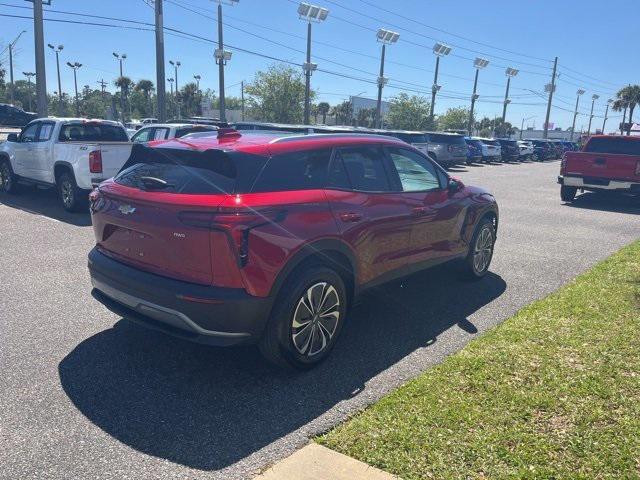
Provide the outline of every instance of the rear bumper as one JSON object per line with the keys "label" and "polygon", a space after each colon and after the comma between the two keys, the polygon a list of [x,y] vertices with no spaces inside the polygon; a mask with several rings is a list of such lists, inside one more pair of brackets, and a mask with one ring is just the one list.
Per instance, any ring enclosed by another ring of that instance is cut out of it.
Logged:
{"label": "rear bumper", "polygon": [[568,176],[558,176],[558,183],[564,186],[582,188],[590,190],[617,190],[638,193],[640,193],[640,182],[635,182],[593,177],[572,176],[566,175]]}
{"label": "rear bumper", "polygon": [[243,290],[199,285],[167,278],[142,271],[111,259],[94,248],[89,254],[88,265],[93,288],[92,295],[108,309],[124,318],[152,329],[195,342],[219,346],[253,343],[259,339],[266,323],[272,304],[272,298],[253,297]]}

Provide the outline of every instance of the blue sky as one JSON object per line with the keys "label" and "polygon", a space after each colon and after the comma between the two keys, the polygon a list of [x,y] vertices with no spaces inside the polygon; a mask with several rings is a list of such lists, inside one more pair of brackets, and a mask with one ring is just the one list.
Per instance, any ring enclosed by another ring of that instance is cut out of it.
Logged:
{"label": "blue sky", "polygon": [[[472,59],[478,55],[490,59],[490,66],[480,72],[478,114],[492,117],[501,113],[506,80],[504,71],[507,66],[521,70],[513,80],[507,119],[518,126],[523,118],[536,116],[525,124],[542,126],[547,101],[539,96],[550,79],[553,56],[559,56],[559,80],[550,121],[566,129],[571,123],[576,91],[579,86],[588,92],[582,98],[580,111],[588,114],[593,93],[600,94],[594,114],[603,115],[606,100],[623,84],[640,82],[640,57],[637,53],[638,37],[637,0],[621,0],[609,4],[592,1],[521,1],[493,0],[489,2],[438,0],[313,0],[330,10],[328,21],[314,26],[313,56],[320,69],[358,78],[351,79],[319,71],[314,74],[311,85],[332,105],[361,92],[375,98],[376,86],[358,79],[375,82],[379,66],[380,45],[375,40],[375,29],[385,27],[400,33],[400,41],[387,49],[386,75],[391,80],[383,95],[386,99],[402,91],[420,91],[429,96],[435,62],[431,48],[436,40],[452,45],[452,54],[441,60],[439,83],[443,88],[436,102],[436,114],[452,106],[468,106],[473,83]],[[83,64],[78,76],[79,85],[93,85],[102,78],[112,83],[119,71],[112,51],[128,53],[124,73],[136,80],[144,77],[155,81],[154,34],[150,31],[50,22],[45,23],[45,43],[64,44],[60,62],[77,61]],[[238,47],[296,63],[304,61],[306,26],[296,15],[296,0],[240,0],[235,7],[225,7],[225,43]],[[213,59],[213,44],[166,34],[166,60],[181,60],[179,79],[181,84],[198,74],[202,76],[201,87],[217,90],[217,68]],[[210,0],[165,0],[165,26],[212,39],[216,36],[215,13],[216,3]],[[153,23],[153,9],[142,0],[53,0],[50,9]],[[24,28],[28,32],[19,40],[15,72],[34,70],[32,20],[1,17],[0,44],[8,43]],[[236,50],[226,70],[227,95],[240,95],[240,80],[251,81],[255,72],[274,63],[270,60]],[[44,17],[149,28],[142,25],[50,12]],[[30,15],[30,10],[8,7],[30,5],[21,0],[1,0],[0,14]],[[46,49],[48,91],[57,90],[54,53]],[[72,92],[73,72],[65,66],[62,73],[63,91]],[[579,115],[576,127],[588,124],[588,115]],[[610,115],[610,128],[621,120]],[[598,128],[603,120],[595,119]],[[184,5],[200,14],[189,12]]]}

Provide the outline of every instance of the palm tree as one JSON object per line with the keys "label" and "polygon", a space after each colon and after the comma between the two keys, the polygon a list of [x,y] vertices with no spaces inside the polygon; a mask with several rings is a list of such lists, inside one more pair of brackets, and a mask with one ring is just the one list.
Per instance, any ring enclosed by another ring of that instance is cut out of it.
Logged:
{"label": "palm tree", "polygon": [[[617,99],[614,103],[614,107],[629,109],[629,118],[627,124],[627,135],[629,135],[633,124],[633,114],[636,106],[640,105],[640,85],[628,85],[617,92]],[[623,126],[624,124],[624,117],[623,119]],[[615,103],[619,101],[621,103]]]}
{"label": "palm tree", "polygon": [[623,112],[623,116],[622,121],[620,124],[620,131],[621,135],[623,134],[625,122],[626,120],[626,116],[628,105],[628,103],[622,99],[616,99],[613,103],[611,108],[613,109],[611,110],[618,112],[622,111]]}
{"label": "palm tree", "polygon": [[325,102],[320,102],[317,106],[317,110],[318,114],[322,115],[322,123],[326,125],[326,117],[329,112],[331,107],[330,107],[329,103]]}
{"label": "palm tree", "polygon": [[149,115],[152,116],[153,114],[153,110],[150,93],[154,90],[154,83],[150,80],[142,79],[135,85],[135,90],[142,91],[145,97],[147,103],[149,107]]}
{"label": "palm tree", "polygon": [[119,88],[120,88],[122,97],[121,100],[122,117],[124,118],[125,110],[125,102],[129,92],[133,84],[133,82],[130,78],[125,76],[122,76],[114,81],[114,85]]}

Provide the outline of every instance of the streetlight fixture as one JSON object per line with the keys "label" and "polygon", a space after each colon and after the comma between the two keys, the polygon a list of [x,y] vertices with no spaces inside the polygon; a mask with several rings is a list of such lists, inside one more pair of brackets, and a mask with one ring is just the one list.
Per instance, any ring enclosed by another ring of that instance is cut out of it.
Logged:
{"label": "streetlight fixture", "polygon": [[599,99],[599,95],[595,94],[593,94],[592,97],[592,103],[590,116],[588,128],[588,136],[590,135],[591,129],[592,120],[594,115],[593,116],[594,105],[596,100]]}
{"label": "streetlight fixture", "polygon": [[575,128],[575,125],[578,113],[578,108],[580,96],[582,96],[585,92],[586,91],[582,89],[578,89],[576,93],[577,95],[575,109],[574,113],[572,126],[571,128],[570,141],[574,140],[573,139],[574,132]]}
{"label": "streetlight fixture", "polygon": [[201,78],[201,76],[199,75],[194,75],[193,77],[196,81],[196,85],[198,93],[200,90],[199,85]]}
{"label": "streetlight fixture", "polygon": [[435,70],[434,79],[432,87],[432,98],[430,108],[430,117],[433,121],[434,115],[436,93],[442,88],[438,83],[438,77],[440,58],[447,55],[451,52],[451,47],[448,46],[439,42],[433,46],[433,52],[436,56],[436,63]]}
{"label": "streetlight fixture", "polygon": [[303,69],[305,76],[305,93],[304,116],[304,124],[310,124],[310,81],[312,73],[317,69],[317,64],[311,62],[311,49],[312,27],[312,23],[319,23],[323,21],[328,17],[329,11],[328,9],[304,2],[300,3],[297,11],[300,19],[307,22],[307,40],[306,61],[303,65]]}
{"label": "streetlight fixture", "polygon": [[608,117],[608,112],[609,108],[614,101],[613,99],[609,99],[608,98],[605,112],[605,116],[603,122],[602,130],[602,134],[605,134],[605,128]]}
{"label": "streetlight fixture", "polygon": [[536,118],[536,116],[529,116],[531,117],[524,118],[522,119],[520,133],[520,140],[522,140],[523,131],[524,127],[524,122],[530,120],[534,118]]}
{"label": "streetlight fixture", "polygon": [[475,102],[480,97],[477,93],[477,86],[479,71],[487,67],[489,63],[489,60],[480,57],[476,57],[474,61],[475,75],[473,91],[471,98],[471,105],[469,117],[468,126],[469,135],[473,134],[472,133],[473,127],[473,118]]}
{"label": "streetlight fixture", "polygon": [[29,111],[32,111],[32,96],[31,83],[32,85],[31,78],[37,75],[36,74],[35,72],[21,72],[27,77],[28,81],[28,87],[29,97],[28,95],[29,101]]}
{"label": "streetlight fixture", "polygon": [[386,46],[397,43],[400,35],[399,33],[389,30],[380,28],[377,33],[376,36],[378,42],[382,43],[381,61],[379,77],[377,78],[378,92],[376,113],[374,121],[374,126],[382,129],[382,117],[381,113],[382,105],[382,91],[384,86],[388,83],[388,79],[384,77],[384,66],[386,50]]}
{"label": "streetlight fixture", "polygon": [[172,97],[174,93],[173,90],[173,85],[174,79],[172,78],[168,78],[167,80],[170,84],[170,91]]}
{"label": "streetlight fixture", "polygon": [[77,83],[77,70],[83,65],[77,62],[72,63],[67,61],[67,65],[72,69],[73,69],[74,75],[75,97],[76,110],[76,114],[79,118],[80,115],[79,106],[78,92]]}
{"label": "streetlight fixture", "polygon": [[174,68],[175,90],[175,95],[176,103],[178,110],[177,114],[178,118],[181,118],[181,111],[179,91],[178,76],[178,69],[181,65],[180,61],[169,60],[169,64],[173,66]]}
{"label": "streetlight fixture", "polygon": [[48,44],[48,47],[55,52],[56,57],[57,75],[58,84],[59,104],[58,109],[59,115],[62,115],[63,103],[62,105],[63,95],[61,85],[60,67],[59,60],[59,53],[63,50],[64,46],[62,45],[55,46],[51,44]]}
{"label": "streetlight fixture", "polygon": [[26,30],[22,30],[18,35],[13,41],[9,43],[8,48],[9,55],[10,73],[10,104],[14,104],[14,85],[13,62],[13,49],[23,33],[26,33]]}
{"label": "streetlight fixture", "polygon": [[509,95],[510,84],[511,78],[515,77],[519,73],[519,69],[514,69],[509,67],[505,71],[505,75],[507,76],[507,80],[505,97],[503,107],[502,119],[502,123],[505,123],[506,115],[507,105],[511,102],[508,97]]}
{"label": "streetlight fixture", "polygon": [[233,6],[239,2],[239,0],[213,0],[218,2],[217,12],[218,26],[218,47],[215,51],[214,54],[219,71],[219,98],[220,120],[224,122],[226,121],[226,106],[225,97],[224,74],[224,68],[226,64],[232,57],[232,53],[224,50],[223,31],[223,14],[222,7],[223,3],[227,5]]}
{"label": "streetlight fixture", "polygon": [[[127,57],[126,53],[119,54],[113,51],[113,56],[119,61],[120,77],[121,79],[123,76],[123,62]],[[121,120],[124,125],[125,119],[125,100],[124,85],[121,85]]]}

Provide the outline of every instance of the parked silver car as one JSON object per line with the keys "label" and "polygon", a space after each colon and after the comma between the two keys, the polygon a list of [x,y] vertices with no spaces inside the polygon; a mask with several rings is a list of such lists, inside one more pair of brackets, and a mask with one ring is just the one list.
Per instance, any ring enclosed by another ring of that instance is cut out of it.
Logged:
{"label": "parked silver car", "polygon": [[457,165],[465,164],[467,160],[467,154],[468,148],[463,135],[459,134],[439,132],[425,132],[425,136],[428,142],[428,154],[438,163],[445,168]]}

